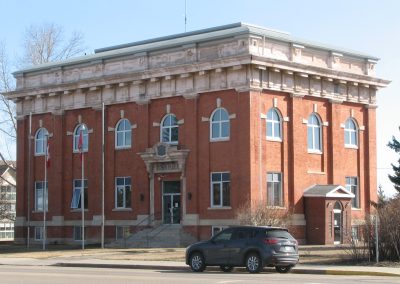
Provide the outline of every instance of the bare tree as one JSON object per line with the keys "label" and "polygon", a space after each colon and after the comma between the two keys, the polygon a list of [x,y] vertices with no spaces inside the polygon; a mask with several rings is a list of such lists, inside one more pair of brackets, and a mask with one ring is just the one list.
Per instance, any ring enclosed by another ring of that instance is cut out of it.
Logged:
{"label": "bare tree", "polygon": [[290,222],[292,215],[291,210],[286,209],[278,207],[272,207],[267,205],[266,202],[260,201],[254,201],[252,202],[248,201],[238,208],[236,212],[236,217],[240,224],[245,225],[267,226],[280,227],[286,227],[290,226]]}
{"label": "bare tree", "polygon": [[[32,25],[26,29],[23,40],[23,56],[19,59],[13,62],[18,61],[17,68],[22,68],[54,61],[63,60],[79,54],[83,53],[85,49],[83,43],[83,35],[78,32],[73,32],[70,38],[66,39],[63,28],[55,24],[50,24]],[[5,44],[0,41],[0,141],[0,161],[7,165],[11,166],[9,162],[14,157],[16,141],[17,126],[15,117],[16,115],[16,108],[14,103],[6,99],[3,94],[15,89],[15,81],[11,75],[10,58],[6,52]]]}
{"label": "bare tree", "polygon": [[26,29],[23,42],[24,52],[21,62],[21,66],[37,65],[49,62],[63,60],[83,53],[85,49],[83,43],[83,37],[82,33],[74,31],[68,40],[65,39],[65,35],[63,28],[53,23],[46,23],[39,25],[32,25]]}
{"label": "bare tree", "polygon": [[[2,142],[3,147],[0,150],[0,161],[9,166],[8,160],[11,160],[13,148],[15,144],[16,134],[15,106],[15,105],[12,101],[8,100],[0,93],[0,137],[3,141]],[[0,92],[8,92],[14,89],[14,81],[11,76],[9,62],[4,43],[0,41]]]}

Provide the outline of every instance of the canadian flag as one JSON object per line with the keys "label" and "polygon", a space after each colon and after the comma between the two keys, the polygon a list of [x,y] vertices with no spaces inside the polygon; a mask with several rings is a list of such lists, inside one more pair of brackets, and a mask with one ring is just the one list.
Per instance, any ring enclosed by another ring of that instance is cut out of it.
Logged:
{"label": "canadian flag", "polygon": [[80,157],[82,161],[83,149],[83,130],[82,128],[79,135],[78,144],[78,149],[80,153]]}
{"label": "canadian flag", "polygon": [[46,167],[49,168],[50,166],[50,152],[49,150],[50,146],[49,141],[47,138],[46,153]]}

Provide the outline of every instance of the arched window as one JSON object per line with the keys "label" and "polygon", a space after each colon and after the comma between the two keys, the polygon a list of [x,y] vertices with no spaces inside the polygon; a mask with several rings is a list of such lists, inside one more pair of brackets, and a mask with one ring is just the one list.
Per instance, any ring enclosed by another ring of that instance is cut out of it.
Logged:
{"label": "arched window", "polygon": [[131,147],[131,125],[128,119],[121,119],[117,124],[116,128],[115,137],[115,142],[116,148],[127,148]]}
{"label": "arched window", "polygon": [[46,150],[47,143],[48,133],[47,129],[43,128],[41,128],[36,132],[35,139],[35,155],[44,155]]}
{"label": "arched window", "polygon": [[73,140],[73,151],[75,152],[80,152],[79,145],[80,147],[79,138],[82,131],[82,148],[84,152],[88,151],[88,129],[86,125],[82,123],[83,124],[80,124],[75,128]]}
{"label": "arched window", "polygon": [[358,145],[358,143],[357,126],[355,122],[352,118],[350,118],[346,121],[345,126],[345,146],[353,147],[357,147]]}
{"label": "arched window", "polygon": [[321,127],[321,123],[319,117],[314,113],[309,116],[307,124],[307,132],[308,150],[312,152],[321,152],[322,150],[322,140]]}
{"label": "arched window", "polygon": [[161,125],[161,132],[160,137],[161,142],[163,142],[173,144],[177,144],[178,142],[178,122],[176,116],[172,114],[167,114],[163,119]]}
{"label": "arched window", "polygon": [[213,113],[211,116],[210,132],[210,136],[211,140],[225,140],[229,139],[230,135],[230,126],[229,115],[227,111],[225,109],[221,108],[217,108]]}
{"label": "arched window", "polygon": [[271,108],[267,113],[267,138],[273,140],[282,140],[281,129],[281,118],[277,109],[275,108]]}

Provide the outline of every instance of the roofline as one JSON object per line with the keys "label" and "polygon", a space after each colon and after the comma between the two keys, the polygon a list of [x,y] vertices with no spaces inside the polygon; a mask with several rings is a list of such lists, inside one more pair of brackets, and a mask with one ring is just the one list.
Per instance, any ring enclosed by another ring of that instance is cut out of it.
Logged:
{"label": "roofline", "polygon": [[[137,50],[131,50],[128,48],[143,46],[149,44],[193,36],[237,28],[243,28],[243,30],[237,30],[230,33],[218,35],[214,37],[205,38],[200,40],[193,39],[183,43],[180,45],[187,45],[202,41],[207,41],[229,37],[233,35],[237,36],[246,33],[264,37],[284,42],[303,45],[307,47],[334,52],[366,60],[378,61],[380,58],[359,52],[315,42],[304,40],[299,38],[291,37],[289,33],[245,23],[239,22],[230,24],[203,29],[145,40],[101,48],[95,49],[93,54],[68,59],[63,61],[46,63],[13,72],[14,77],[20,74],[67,66],[74,65],[112,58],[126,56],[130,54],[136,54],[142,52],[152,51],[165,49],[180,46],[179,43],[166,43],[160,46],[148,48],[144,47]],[[273,34],[265,34],[270,31]],[[121,52],[116,53],[117,49]]]}
{"label": "roofline", "polygon": [[193,31],[189,32],[175,34],[166,36],[158,37],[146,40],[139,41],[111,46],[95,49],[94,52],[96,54],[108,51],[119,49],[136,46],[146,44],[162,41],[168,40],[189,36],[202,34],[210,32],[218,31],[228,29],[239,27],[243,26],[241,22],[219,26],[203,29]]}

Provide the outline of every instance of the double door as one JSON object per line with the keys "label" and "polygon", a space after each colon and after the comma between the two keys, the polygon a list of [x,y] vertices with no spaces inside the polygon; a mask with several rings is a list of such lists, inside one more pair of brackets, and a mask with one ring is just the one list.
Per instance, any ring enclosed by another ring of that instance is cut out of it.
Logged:
{"label": "double door", "polygon": [[163,224],[179,224],[181,217],[181,208],[180,204],[181,204],[180,181],[163,181],[163,193],[162,197],[163,213]]}

